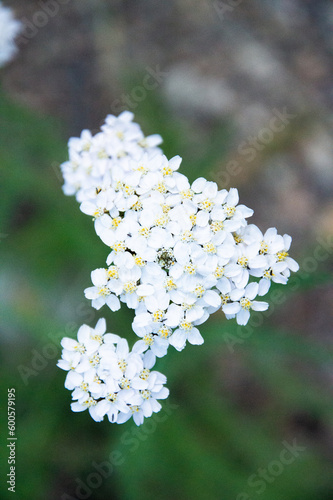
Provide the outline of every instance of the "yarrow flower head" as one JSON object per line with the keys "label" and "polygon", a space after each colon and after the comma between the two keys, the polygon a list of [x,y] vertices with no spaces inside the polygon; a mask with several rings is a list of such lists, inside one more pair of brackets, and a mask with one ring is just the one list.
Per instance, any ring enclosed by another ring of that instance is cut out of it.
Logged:
{"label": "yarrow flower head", "polygon": [[[63,340],[63,358],[59,366],[76,374],[67,377],[65,386],[71,389],[75,378],[79,383],[73,394],[77,402],[71,405],[74,411],[88,409],[95,420],[101,420],[106,414],[111,422],[125,422],[132,414],[136,424],[158,407],[156,394],[167,394],[160,387],[163,376],[153,375],[144,389],[137,386],[139,372],[144,364],[150,369],[158,358],[165,356],[170,345],[180,352],[188,344],[201,345],[204,340],[198,328],[211,314],[220,309],[227,319],[235,318],[238,324],[245,325],[249,320],[251,311],[266,311],[268,303],[255,299],[266,294],[272,282],[286,284],[291,271],[298,271],[298,265],[289,255],[291,240],[289,235],[279,236],[275,228],[268,229],[264,234],[253,224],[247,224],[254,211],[240,204],[237,189],[219,189],[216,183],[200,178],[190,184],[187,177],[178,172],[181,162],[179,155],[168,160],[159,147],[162,140],[159,134],[145,137],[138,124],[133,123],[133,113],[123,112],[117,117],[109,115],[99,133],[93,136],[86,130],[78,137],[69,140],[69,160],[61,166],[65,182],[63,189],[66,195],[75,195],[80,204],[81,211],[92,218],[96,233],[109,250],[105,266],[91,272],[92,286],[85,289],[85,296],[97,310],[106,305],[114,312],[124,303],[134,311],[133,330],[139,338],[130,354],[126,341],[106,335],[102,345],[93,344],[86,336],[88,326],[79,331],[78,342]],[[102,381],[103,393],[87,390],[82,394],[82,387],[90,387],[92,369]],[[101,374],[108,373],[106,380]]]}
{"label": "yarrow flower head", "polygon": [[0,2],[0,67],[4,66],[8,62],[12,59],[17,50],[15,43],[15,38],[19,33],[21,29],[21,25],[20,21],[16,20],[11,9],[4,6],[2,2]]}
{"label": "yarrow flower head", "polygon": [[132,417],[137,426],[143,423],[144,417],[148,417],[162,409],[158,400],[168,398],[169,390],[163,386],[166,382],[166,377],[157,371],[152,370],[153,365],[147,356],[130,351],[126,340],[107,332],[105,320],[101,318],[94,329],[86,325],[81,326],[78,332],[78,341],[65,337],[61,343],[63,348],[62,357],[58,362],[58,366],[64,370],[68,371],[65,382],[65,387],[72,391],[73,402],[70,406],[74,412],[80,412],[88,409],[91,416],[95,421],[101,421],[106,416],[112,423],[123,423]]}

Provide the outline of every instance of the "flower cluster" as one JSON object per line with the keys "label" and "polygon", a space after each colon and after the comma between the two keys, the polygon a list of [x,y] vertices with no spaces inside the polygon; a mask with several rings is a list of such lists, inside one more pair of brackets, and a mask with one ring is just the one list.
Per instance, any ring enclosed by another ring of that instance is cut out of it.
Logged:
{"label": "flower cluster", "polygon": [[94,308],[99,309],[105,304],[113,311],[119,310],[122,302],[136,311],[132,327],[139,339],[133,347],[133,353],[149,355],[150,362],[155,363],[156,358],[166,355],[169,345],[180,351],[188,343],[201,345],[204,341],[198,328],[214,312],[221,308],[227,319],[235,318],[239,326],[248,323],[251,311],[265,311],[269,303],[255,299],[266,294],[272,282],[286,284],[291,271],[297,271],[299,265],[288,255],[291,239],[288,235],[278,235],[275,228],[268,229],[264,234],[255,225],[246,223],[254,211],[239,203],[238,189],[219,190],[216,183],[200,177],[191,184],[185,175],[177,172],[182,160],[179,156],[168,159],[158,147],[162,138],[156,134],[145,138],[130,112],[124,112],[118,117],[109,115],[100,132],[93,136],[87,131],[83,131],[80,138],[72,138],[69,142],[69,161],[62,165],[65,194],[75,194],[82,212],[92,217],[97,235],[111,250],[106,260],[106,266],[94,270],[91,275],[93,285],[85,290],[85,297],[91,300]]}
{"label": "flower cluster", "polygon": [[124,423],[132,417],[137,425],[143,424],[144,417],[150,417],[153,412],[158,412],[161,408],[161,404],[156,400],[168,398],[169,390],[163,386],[166,381],[166,377],[157,371],[151,371],[153,364],[147,355],[142,355],[129,351],[127,341],[114,334],[106,333],[106,323],[104,319],[100,319],[94,329],[86,325],[80,327],[77,341],[66,337],[61,342],[63,349],[62,358],[57,365],[68,372],[65,382],[65,388],[73,390],[72,397],[74,401],[71,406],[73,412],[79,412],[88,409],[90,414],[95,421],[101,421],[106,414],[110,422]]}
{"label": "flower cluster", "polygon": [[11,60],[16,51],[16,47],[14,42],[15,38],[21,30],[21,23],[17,20],[14,17],[11,9],[6,7],[0,2],[0,68],[4,65],[10,60]]}

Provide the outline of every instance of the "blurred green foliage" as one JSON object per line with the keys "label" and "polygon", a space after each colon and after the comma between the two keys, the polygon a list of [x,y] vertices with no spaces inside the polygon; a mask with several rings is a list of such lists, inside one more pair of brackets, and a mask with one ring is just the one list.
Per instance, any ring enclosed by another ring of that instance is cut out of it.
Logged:
{"label": "blurred green foliage", "polygon": [[[333,481],[325,440],[332,423],[331,389],[319,385],[317,376],[332,360],[331,354],[320,344],[280,328],[272,328],[268,317],[245,338],[241,338],[237,324],[225,321],[217,312],[201,329],[206,342],[202,347],[188,346],[181,354],[171,349],[168,356],[158,362],[157,368],[167,375],[170,397],[164,404],[161,413],[149,419],[138,429],[132,421],[121,426],[93,422],[87,413],[75,414],[70,411],[70,393],[63,388],[65,374],[55,366],[60,354],[60,340],[64,335],[74,336],[79,326],[86,321],[93,327],[99,317],[106,317],[109,330],[133,340],[130,312],[93,311],[84,297],[82,290],[90,284],[90,271],[103,265],[108,251],[95,235],[91,221],[80,212],[76,200],[62,195],[59,163],[67,158],[65,133],[60,124],[44,116],[37,116],[10,101],[2,92],[0,96],[1,234],[1,316],[2,320],[1,351],[1,460],[4,478],[8,471],[6,388],[16,388],[17,430],[16,496],[25,500],[80,498],[136,500],[198,499],[241,500],[260,498],[267,500],[329,500],[333,498]],[[136,117],[147,134],[158,132],[164,137],[166,155],[181,153],[192,167],[181,169],[192,180],[211,171],[217,159],[223,157],[231,129],[228,124],[217,125],[210,136],[204,135],[201,139],[210,155],[205,157],[195,142],[201,130],[189,130],[188,121],[176,126],[161,102],[153,96],[141,104]],[[286,440],[291,445],[294,439],[306,449],[275,476],[268,472],[269,481],[260,480],[261,489],[247,481],[261,469],[270,469],[272,463],[278,461]],[[324,268],[301,280],[295,291],[285,289],[286,301],[328,283]],[[5,480],[1,480],[1,499],[12,498]],[[237,339],[231,353],[229,339]],[[275,307],[277,316],[283,308],[282,304]]]}

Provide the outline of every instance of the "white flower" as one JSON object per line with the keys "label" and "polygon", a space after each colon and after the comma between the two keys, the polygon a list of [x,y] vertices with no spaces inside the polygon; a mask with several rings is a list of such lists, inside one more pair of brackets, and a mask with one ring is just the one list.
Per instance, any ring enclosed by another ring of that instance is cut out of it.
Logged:
{"label": "white flower", "polygon": [[267,260],[266,256],[259,254],[260,244],[258,241],[249,245],[246,245],[242,243],[236,247],[235,256],[233,259],[233,262],[238,265],[238,275],[233,276],[233,280],[238,288],[244,288],[247,284],[249,280],[249,277],[252,271],[262,273],[267,266]]}
{"label": "white flower", "polygon": [[169,339],[169,343],[179,351],[183,350],[185,346],[187,340],[190,344],[197,345],[201,345],[204,341],[204,340],[199,331],[193,324],[185,320],[182,320],[179,325],[179,328],[176,329]]}
{"label": "white flower", "polygon": [[140,354],[144,352],[149,348],[155,356],[159,358],[165,356],[167,353],[169,343],[167,339],[162,338],[156,334],[151,333],[147,333],[143,335],[139,335],[143,339],[136,342],[133,347],[133,352],[136,352]]}
{"label": "white flower", "polygon": [[97,416],[101,419],[107,414],[108,418],[110,422],[116,422],[119,411],[120,412],[126,413],[130,411],[129,406],[127,406],[127,403],[131,404],[131,398],[136,394],[129,391],[119,390],[115,393],[113,387],[108,388],[108,384],[106,384],[107,388],[107,392],[105,397],[97,403],[95,411]]}
{"label": "white flower", "polygon": [[250,317],[250,310],[259,311],[265,311],[268,307],[268,303],[252,300],[258,295],[259,289],[259,285],[256,283],[251,283],[243,289],[236,289],[231,290],[229,296],[231,301],[223,305],[222,308],[225,314],[233,317],[236,316],[236,320],[239,325],[246,325]]}
{"label": "white flower", "polygon": [[166,382],[166,377],[160,373],[153,371],[148,375],[148,385],[146,389],[140,391],[141,401],[141,405],[130,405],[130,412],[120,414],[116,423],[122,423],[128,420],[132,416],[136,425],[141,425],[143,422],[145,417],[149,417],[154,413],[159,412],[161,408],[161,404],[156,400],[168,398],[169,390],[163,386]]}
{"label": "white flower", "polygon": [[109,278],[108,270],[103,268],[92,271],[91,276],[92,281],[94,286],[88,288],[84,291],[86,298],[92,300],[92,306],[96,309],[100,309],[105,303],[109,306],[112,311],[117,311],[120,307],[120,302],[118,298],[111,290],[109,284],[110,283]]}
{"label": "white flower", "polygon": [[288,250],[289,251],[292,240],[292,239],[289,235],[285,234],[283,237],[284,242],[284,246],[282,250],[276,254],[276,255],[278,262],[285,262],[287,266],[287,268],[284,274],[288,278],[290,274],[290,271],[296,272],[299,270],[299,266],[297,262],[289,256]]}
{"label": "white flower", "polygon": [[95,269],[91,274],[93,286],[86,289],[85,294],[97,310],[106,304],[113,311],[119,310],[121,301],[135,311],[132,328],[139,338],[130,352],[126,339],[105,332],[105,322],[98,323],[94,331],[85,325],[78,331],[78,340],[63,339],[63,355],[57,366],[68,371],[65,387],[73,391],[72,411],[83,411],[88,408],[92,418],[99,422],[107,415],[110,422],[123,423],[132,417],[137,425],[160,408],[158,400],[168,396],[164,376],[151,370],[158,358],[166,356],[169,344],[179,351],[188,343],[199,345],[205,342],[197,327],[205,322],[209,315],[221,308],[227,319],[236,318],[237,324],[244,325],[248,322],[251,310],[265,311],[269,304],[254,299],[267,293],[271,282],[286,284],[291,271],[298,271],[298,265],[289,255],[291,239],[288,235],[280,236],[274,227],[263,233],[255,225],[246,223],[254,211],[239,203],[238,191],[234,188],[219,190],[217,184],[200,177],[190,185],[188,178],[177,172],[181,162],[179,155],[168,159],[158,147],[161,141],[159,135],[145,137],[139,125],[133,122],[133,113],[123,112],[117,117],[109,114],[100,132],[93,136],[89,131],[83,131],[80,137],[69,140],[69,160],[61,166],[65,183],[63,189],[66,194],[75,194],[82,211],[93,218],[97,235],[111,250],[106,260],[107,268]]}
{"label": "white flower", "polygon": [[95,223],[95,229],[98,236],[102,230],[108,227],[112,226],[112,219],[110,216],[110,212],[114,218],[119,214],[118,210],[112,210],[114,207],[113,194],[110,189],[107,191],[102,191],[98,193],[94,200],[88,200],[81,203],[80,208],[83,213],[87,214],[92,216]]}
{"label": "white flower", "polygon": [[[59,367],[69,372],[66,377],[65,386],[68,390],[73,390],[71,407],[74,412],[80,412],[88,409],[90,414],[95,421],[102,421],[106,414],[110,422],[125,422],[132,414],[135,407],[135,413],[141,414],[134,419],[138,426],[142,422],[144,416],[148,417],[154,412],[159,411],[161,406],[156,400],[168,397],[168,390],[162,386],[167,382],[165,376],[158,372],[150,371],[156,360],[147,353],[143,355],[140,349],[130,351],[126,340],[109,333],[105,333],[106,328],[105,319],[100,319],[94,329],[84,325],[79,329],[78,340],[64,338],[62,342],[63,348],[62,358],[58,363]],[[121,415],[119,421],[117,415]],[[159,341],[163,340],[158,336]]]}
{"label": "white flower", "polygon": [[0,67],[4,66],[7,62],[11,60],[17,50],[15,43],[15,38],[21,30],[22,26],[20,22],[14,18],[13,13],[11,9],[6,7],[0,1]]}
{"label": "white flower", "polygon": [[88,409],[90,414],[93,419],[97,422],[101,421],[103,419],[96,413],[96,409],[97,401],[92,397],[87,395],[87,396],[78,401],[71,403],[71,408],[73,412],[79,412],[84,411]]}

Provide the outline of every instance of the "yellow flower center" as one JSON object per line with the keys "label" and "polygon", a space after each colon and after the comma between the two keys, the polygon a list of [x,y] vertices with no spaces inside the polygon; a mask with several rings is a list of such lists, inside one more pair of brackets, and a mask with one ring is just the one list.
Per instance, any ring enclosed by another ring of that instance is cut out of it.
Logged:
{"label": "yellow flower center", "polygon": [[252,302],[247,298],[243,298],[240,300],[240,304],[243,309],[249,310],[251,308]]}
{"label": "yellow flower center", "polygon": [[165,194],[167,191],[167,189],[164,183],[162,182],[158,183],[154,188],[154,189],[163,194]]}
{"label": "yellow flower center", "polygon": [[221,266],[217,266],[214,272],[214,276],[219,279],[223,277],[225,271],[224,267]]}
{"label": "yellow flower center", "polygon": [[139,232],[140,235],[146,238],[148,238],[150,236],[150,232],[151,232],[149,228],[147,227],[141,227],[138,232]]}
{"label": "yellow flower center", "polygon": [[104,209],[102,208],[98,208],[94,211],[93,216],[95,219],[98,218],[104,214]]}
{"label": "yellow flower center", "polygon": [[224,226],[224,225],[222,221],[213,221],[210,225],[211,230],[215,233],[219,232],[219,231],[223,230]]}
{"label": "yellow flower center", "polygon": [[96,401],[91,397],[87,398],[83,403],[83,405],[87,407],[88,408],[92,406],[95,406],[97,403],[97,401]]}
{"label": "yellow flower center", "polygon": [[239,244],[243,242],[243,239],[239,234],[235,233],[233,234],[234,240],[237,243],[235,244]]}
{"label": "yellow flower center", "polygon": [[124,283],[123,288],[125,293],[130,293],[130,294],[134,292],[137,288],[137,286],[136,282],[132,281],[127,281],[129,282]]}
{"label": "yellow flower center", "polygon": [[116,402],[117,400],[117,394],[115,393],[108,393],[106,397],[106,399],[112,403]]}
{"label": "yellow flower center", "polygon": [[246,268],[248,263],[248,259],[244,256],[243,256],[238,259],[237,263],[244,268]]}
{"label": "yellow flower center", "polygon": [[227,216],[228,217],[230,218],[231,217],[235,214],[236,210],[237,209],[233,206],[227,206],[227,204],[224,208],[224,210]]}
{"label": "yellow flower center", "polygon": [[104,159],[108,158],[108,155],[104,149],[103,149],[99,151],[97,156],[98,156],[99,159]]}
{"label": "yellow flower center", "polygon": [[169,176],[173,174],[173,171],[169,165],[167,166],[166,166],[162,168],[162,172],[163,176]]}
{"label": "yellow flower center", "polygon": [[192,225],[193,227],[196,223],[197,215],[195,214],[191,214],[189,218],[190,218]]}
{"label": "yellow flower center", "polygon": [[118,279],[119,277],[118,267],[114,265],[112,265],[108,268],[107,273],[109,278],[114,279]]}
{"label": "yellow flower center", "polygon": [[188,199],[192,199],[194,195],[194,192],[190,189],[186,189],[188,190],[184,190],[180,192],[180,195],[183,200]]}
{"label": "yellow flower center", "polygon": [[227,304],[230,299],[230,296],[226,294],[220,294],[222,305],[223,305]]}
{"label": "yellow flower center", "polygon": [[216,252],[216,248],[214,244],[210,242],[203,244],[203,248],[206,253],[215,254]]}
{"label": "yellow flower center", "polygon": [[100,357],[96,354],[92,356],[89,359],[89,363],[93,366],[94,366],[98,365],[100,361]]}
{"label": "yellow flower center", "polygon": [[146,345],[151,346],[154,342],[153,334],[149,333],[147,334],[143,337],[144,342]]}
{"label": "yellow flower center", "polygon": [[275,275],[272,268],[270,268],[264,272],[263,277],[267,279],[270,279],[275,276]]}
{"label": "yellow flower center", "polygon": [[146,174],[148,171],[148,169],[141,164],[140,164],[138,168],[136,170],[143,174]]}
{"label": "yellow flower center", "polygon": [[75,345],[74,349],[80,353],[83,354],[86,352],[86,349],[84,345],[85,344],[79,343],[76,345]]}
{"label": "yellow flower center", "polygon": [[146,380],[148,379],[150,374],[150,370],[146,368],[147,369],[143,369],[140,373],[139,376],[142,380]]}
{"label": "yellow flower center", "polygon": [[211,200],[207,198],[207,199],[199,203],[199,208],[206,211],[210,211],[212,210],[214,206],[214,202]]}
{"label": "yellow flower center", "polygon": [[111,294],[111,292],[109,288],[105,286],[101,287],[100,287],[98,291],[98,295],[104,296],[105,297]]}
{"label": "yellow flower center", "polygon": [[180,328],[186,331],[190,331],[193,327],[192,323],[185,320],[182,320],[179,326],[180,326]]}
{"label": "yellow flower center", "polygon": [[119,241],[115,243],[109,248],[112,248],[115,252],[116,253],[120,253],[125,251],[126,249],[126,247],[123,241]]}
{"label": "yellow flower center", "polygon": [[190,263],[184,266],[184,272],[191,275],[195,274],[196,270],[196,266],[195,266],[191,263]]}
{"label": "yellow flower center", "polygon": [[115,190],[118,191],[124,190],[123,189],[124,185],[122,181],[117,181],[115,186]]}
{"label": "yellow flower center", "polygon": [[162,205],[162,210],[164,214],[168,214],[169,210],[170,212],[171,207],[169,205],[165,204]]}
{"label": "yellow flower center", "polygon": [[186,242],[191,242],[195,240],[193,233],[190,231],[184,231],[181,236],[181,241]]}
{"label": "yellow flower center", "polygon": [[162,320],[164,315],[164,311],[159,309],[155,311],[154,310],[153,316],[153,320],[154,322],[158,322]]}
{"label": "yellow flower center", "polygon": [[133,187],[128,185],[124,185],[123,188],[123,192],[124,192],[126,196],[130,196],[134,194],[134,192],[135,192]]}
{"label": "yellow flower center", "polygon": [[177,286],[173,279],[174,278],[169,277],[168,279],[167,277],[165,284],[165,288],[169,291],[175,289],[177,289]]}
{"label": "yellow flower center", "polygon": [[122,220],[120,217],[117,217],[112,219],[112,224],[113,228],[114,228],[118,227]]}
{"label": "yellow flower center", "polygon": [[126,378],[124,377],[120,380],[119,384],[122,389],[130,389],[130,386],[131,388],[130,381]]}
{"label": "yellow flower center", "polygon": [[143,390],[140,391],[140,392],[143,398],[144,399],[148,400],[150,397],[150,391],[147,389]]}
{"label": "yellow flower center", "polygon": [[140,267],[144,267],[146,263],[141,257],[137,256],[134,259],[136,265]]}
{"label": "yellow flower center", "polygon": [[166,215],[162,215],[162,216],[156,219],[155,221],[155,225],[160,227],[164,227],[169,221],[169,217]]}
{"label": "yellow flower center", "polygon": [[118,361],[118,366],[122,372],[126,372],[125,371],[127,367],[127,362],[123,359]]}
{"label": "yellow flower center", "polygon": [[267,243],[264,241],[262,241],[260,245],[260,248],[259,253],[261,254],[265,254],[267,253],[269,248]]}
{"label": "yellow flower center", "polygon": [[95,334],[97,335],[93,335],[92,334],[91,339],[100,343],[101,345],[103,342],[103,340],[102,335],[99,335]]}
{"label": "yellow flower center", "polygon": [[205,292],[205,288],[201,285],[200,284],[196,286],[194,292],[195,290],[195,293],[198,298],[201,298]]}
{"label": "yellow flower center", "polygon": [[166,339],[170,336],[171,332],[171,331],[168,327],[164,326],[162,326],[158,331],[159,336]]}
{"label": "yellow flower center", "polygon": [[281,251],[276,254],[278,259],[278,261],[283,261],[289,256],[288,252],[284,251]]}
{"label": "yellow flower center", "polygon": [[142,209],[142,203],[138,200],[131,208],[136,211],[141,211]]}

